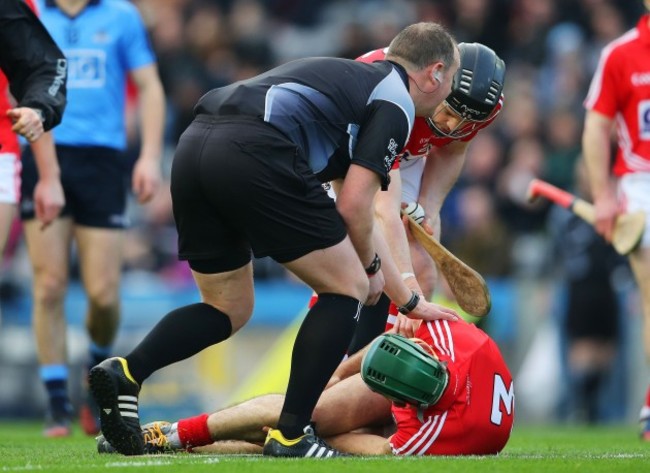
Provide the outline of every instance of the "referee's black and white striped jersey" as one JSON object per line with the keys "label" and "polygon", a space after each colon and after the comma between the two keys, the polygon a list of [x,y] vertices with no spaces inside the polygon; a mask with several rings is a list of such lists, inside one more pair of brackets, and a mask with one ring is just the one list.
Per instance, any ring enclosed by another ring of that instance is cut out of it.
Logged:
{"label": "referee's black and white striped jersey", "polygon": [[304,152],[314,173],[324,182],[345,176],[351,162],[365,167],[379,174],[384,188],[388,182],[388,174],[397,156],[407,142],[413,125],[415,108],[408,91],[406,72],[401,66],[385,61],[368,64],[337,58],[311,58],[292,61],[255,77],[213,90],[202,97],[195,108],[195,113],[224,116],[241,115],[259,117],[283,132]]}

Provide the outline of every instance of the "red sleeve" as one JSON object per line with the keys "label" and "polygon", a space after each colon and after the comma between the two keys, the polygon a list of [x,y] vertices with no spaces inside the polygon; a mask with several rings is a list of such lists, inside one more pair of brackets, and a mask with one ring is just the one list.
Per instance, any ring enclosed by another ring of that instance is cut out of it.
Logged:
{"label": "red sleeve", "polygon": [[377,61],[384,60],[388,47],[380,49],[374,50],[360,56],[355,60],[364,63],[371,63]]}
{"label": "red sleeve", "polygon": [[34,0],[24,0],[24,1],[34,13],[38,16],[39,16],[39,13],[38,8]]}
{"label": "red sleeve", "polygon": [[587,110],[592,110],[600,113],[610,118],[614,118],[618,110],[616,93],[619,86],[619,76],[617,63],[620,55],[616,54],[616,50],[610,47],[606,47],[602,52],[596,72],[594,73],[584,105]]}

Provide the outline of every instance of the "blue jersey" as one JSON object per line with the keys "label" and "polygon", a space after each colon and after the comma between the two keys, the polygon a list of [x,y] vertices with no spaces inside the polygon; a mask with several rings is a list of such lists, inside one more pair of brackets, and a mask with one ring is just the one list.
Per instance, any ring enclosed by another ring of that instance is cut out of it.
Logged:
{"label": "blue jersey", "polygon": [[127,0],[90,0],[87,6],[75,17],[69,17],[57,7],[53,0],[38,0],[40,18],[68,60],[68,104],[62,122],[53,132],[57,144],[75,146],[102,146],[118,149],[126,148],[125,111],[127,73],[133,70],[154,63],[155,57],[148,40],[144,25],[136,8]]}

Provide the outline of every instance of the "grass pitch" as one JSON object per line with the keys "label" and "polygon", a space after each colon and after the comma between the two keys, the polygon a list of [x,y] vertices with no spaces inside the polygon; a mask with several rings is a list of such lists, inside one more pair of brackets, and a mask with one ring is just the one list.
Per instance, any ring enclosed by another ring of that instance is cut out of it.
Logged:
{"label": "grass pitch", "polygon": [[41,423],[0,422],[0,472],[87,472],[105,471],[116,472],[163,472],[185,473],[221,471],[231,473],[248,472],[263,473],[267,472],[290,473],[296,472],[327,473],[334,471],[393,473],[398,469],[408,473],[455,472],[517,472],[650,472],[650,445],[639,441],[636,430],[633,426],[585,428],[559,426],[547,427],[516,426],[507,448],[498,457],[428,457],[408,458],[386,457],[346,458],[323,460],[292,460],[270,459],[259,456],[224,456],[185,454],[131,457],[116,455],[100,455],[96,453],[94,439],[84,436],[78,427],[72,437],[64,439],[44,439],[41,435]]}

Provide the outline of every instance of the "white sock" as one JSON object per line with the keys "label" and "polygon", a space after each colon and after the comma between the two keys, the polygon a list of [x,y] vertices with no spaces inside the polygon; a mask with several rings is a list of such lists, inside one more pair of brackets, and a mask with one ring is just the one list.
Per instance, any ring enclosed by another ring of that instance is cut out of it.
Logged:
{"label": "white sock", "polygon": [[167,439],[170,447],[174,449],[183,449],[186,447],[182,443],[178,433],[178,422],[173,422],[170,431],[167,435]]}

